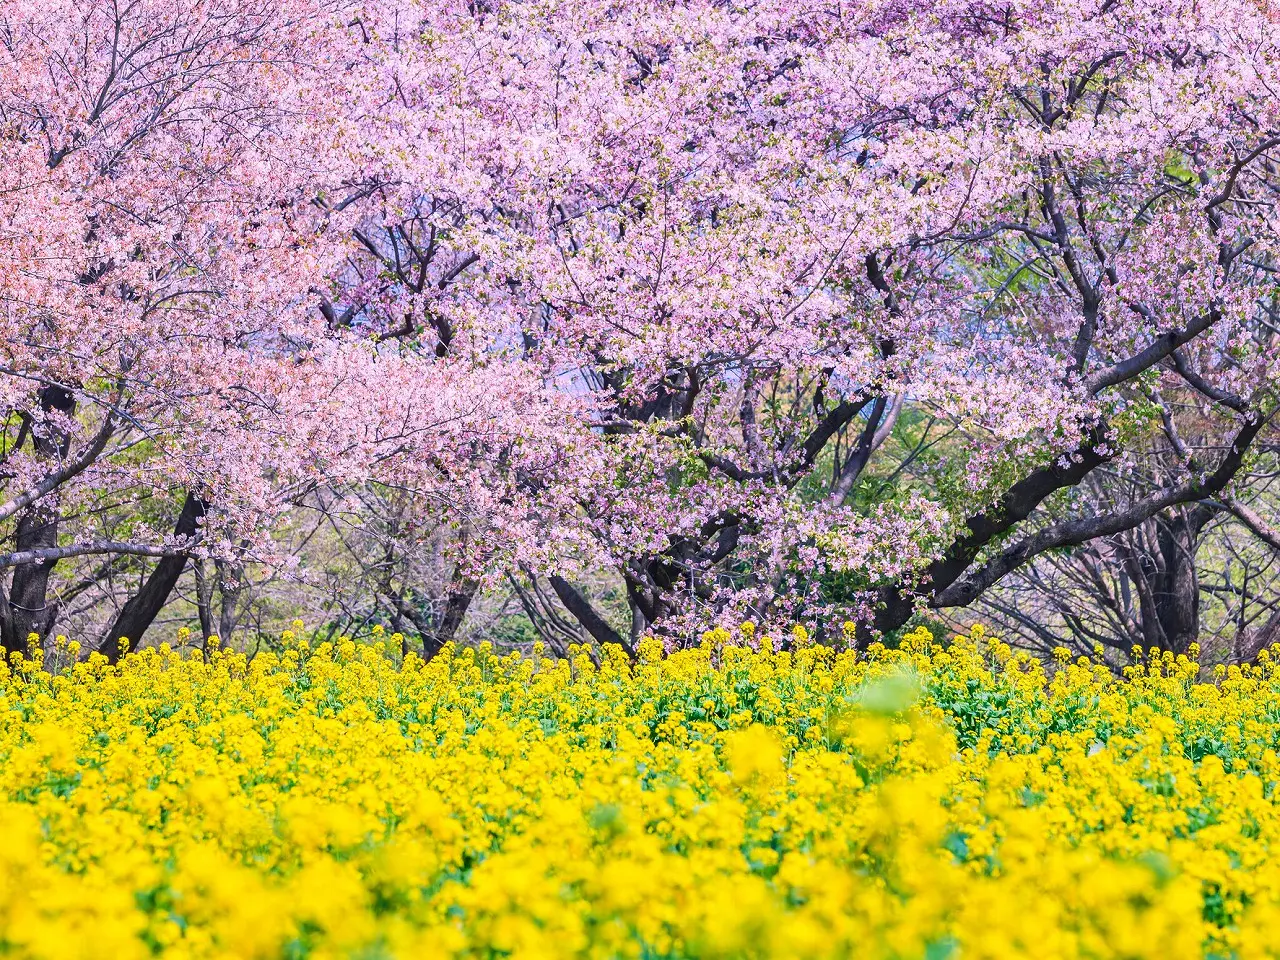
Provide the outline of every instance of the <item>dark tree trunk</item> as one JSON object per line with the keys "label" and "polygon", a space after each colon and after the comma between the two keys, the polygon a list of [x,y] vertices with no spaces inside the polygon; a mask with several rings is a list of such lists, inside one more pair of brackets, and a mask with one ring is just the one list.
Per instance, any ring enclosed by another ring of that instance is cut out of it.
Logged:
{"label": "dark tree trunk", "polygon": [[432,634],[423,636],[425,658],[429,660],[437,654],[445,644],[454,639],[466,615],[478,587],[477,581],[455,573],[446,596],[444,606],[438,618],[436,627]]}
{"label": "dark tree trunk", "polygon": [[[42,642],[52,627],[56,611],[48,601],[48,585],[56,561],[41,561],[15,567],[9,597],[9,616],[4,638],[4,646],[7,651],[26,651],[32,635]],[[23,513],[17,524],[16,547],[18,551],[56,546],[58,529],[56,507],[42,503]]]}
{"label": "dark tree trunk", "polygon": [[242,564],[219,560],[215,564],[219,592],[221,598],[218,627],[218,637],[224,643],[229,642],[234,633],[244,611],[241,603],[242,597],[248,588]]}
{"label": "dark tree trunk", "polygon": [[193,566],[196,583],[196,599],[197,613],[201,628],[201,636],[205,642],[215,631],[213,623],[212,604],[213,584],[207,573],[204,559],[198,559]]}
{"label": "dark tree trunk", "polygon": [[[118,661],[123,651],[121,641],[128,639],[130,647],[136,648],[145,633],[168,600],[190,556],[183,554],[162,558],[137,594],[125,602],[98,649],[113,663]],[[175,527],[175,537],[195,537],[199,528],[199,522],[205,515],[208,505],[189,492]]]}
{"label": "dark tree trunk", "polygon": [[1280,610],[1276,610],[1259,626],[1247,631],[1242,628],[1233,645],[1234,661],[1241,663],[1254,661],[1263,650],[1280,641]]}
{"label": "dark tree trunk", "polygon": [[[1,630],[5,651],[25,651],[31,634],[43,640],[52,627],[57,611],[48,604],[48,585],[56,561],[41,561],[15,566]],[[56,495],[51,495],[39,500],[21,514],[17,523],[15,546],[17,551],[57,546],[59,512]],[[65,427],[47,421],[31,428],[37,458],[51,463],[68,453],[70,438]],[[48,386],[39,392],[40,408],[46,414],[73,415],[76,403],[70,392],[60,387]]]}
{"label": "dark tree trunk", "polygon": [[615,644],[630,652],[632,648],[623,638],[595,609],[581,592],[564,578],[554,574],[550,579],[551,586],[564,606],[599,644]]}
{"label": "dark tree trunk", "polygon": [[456,636],[479,586],[478,582],[456,571],[445,594],[443,605],[437,614],[429,614],[423,607],[414,601],[415,593],[411,590],[392,590],[388,585],[384,585],[382,592],[392,604],[395,615],[409,621],[421,639],[424,659],[430,660],[440,652],[446,644]]}
{"label": "dark tree trunk", "polygon": [[1152,599],[1152,623],[1144,624],[1147,645],[1184,654],[1191,644],[1199,639],[1199,584],[1196,562],[1196,552],[1201,532],[1211,516],[1209,508],[1200,506],[1190,510],[1179,511],[1159,522],[1157,540],[1159,556],[1150,591]]}

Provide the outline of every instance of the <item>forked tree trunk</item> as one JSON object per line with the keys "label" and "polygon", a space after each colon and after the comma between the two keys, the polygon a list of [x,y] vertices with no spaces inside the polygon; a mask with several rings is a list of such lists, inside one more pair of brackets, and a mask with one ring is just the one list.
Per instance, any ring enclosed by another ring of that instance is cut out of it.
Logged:
{"label": "forked tree trunk", "polygon": [[447,643],[455,638],[479,586],[478,581],[455,573],[447,594],[444,607],[440,614],[437,627],[430,642],[424,637],[424,651],[427,660],[437,654]]}
{"label": "forked tree trunk", "polygon": [[[410,623],[421,639],[424,659],[430,660],[439,653],[448,642],[454,639],[464,619],[479,586],[478,581],[455,569],[445,595],[443,604],[436,613],[429,613],[414,601],[415,594],[411,589],[407,600],[404,590],[392,590],[388,583],[382,586],[383,595],[391,602],[397,618],[402,618]],[[407,652],[407,644],[401,651]]]}
{"label": "forked tree trunk", "polygon": [[[1146,645],[1183,654],[1199,638],[1199,585],[1196,561],[1196,554],[1201,532],[1212,515],[1208,507],[1199,506],[1189,510],[1181,510],[1159,521],[1158,534],[1159,567],[1151,582],[1152,609],[1149,622],[1144,623]],[[1144,621],[1149,620],[1144,609]]]}

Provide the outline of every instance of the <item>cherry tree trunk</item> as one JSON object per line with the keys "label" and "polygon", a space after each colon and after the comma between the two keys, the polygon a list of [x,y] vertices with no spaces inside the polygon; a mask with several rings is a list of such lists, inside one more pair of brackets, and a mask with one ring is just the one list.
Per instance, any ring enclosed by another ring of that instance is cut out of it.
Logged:
{"label": "cherry tree trunk", "polygon": [[[35,634],[41,641],[49,633],[56,618],[56,609],[48,603],[48,586],[56,560],[44,560],[15,566],[3,621],[3,645],[6,651],[26,651],[29,636]],[[57,497],[48,497],[38,501],[20,515],[15,532],[15,550],[20,551],[57,546],[59,520]],[[65,427],[55,421],[38,424],[32,428],[34,449],[40,461],[51,465],[60,457],[66,457],[70,439]],[[66,389],[48,385],[39,392],[40,409],[46,414],[54,413],[71,416],[75,409],[75,399]]]}
{"label": "cherry tree trunk", "polygon": [[1210,517],[1210,511],[1204,506],[1188,511],[1179,511],[1160,524],[1158,540],[1157,572],[1151,579],[1151,611],[1143,610],[1146,646],[1183,654],[1199,637],[1199,582],[1196,559],[1196,552],[1200,533]]}
{"label": "cherry tree trunk", "polygon": [[[169,598],[189,558],[186,553],[162,558],[137,594],[130,598],[121,609],[108,631],[99,649],[112,663],[118,661],[123,652],[121,641],[127,639],[130,647],[136,647]],[[175,536],[191,538],[198,534],[199,522],[206,513],[206,504],[189,492],[174,529]]]}

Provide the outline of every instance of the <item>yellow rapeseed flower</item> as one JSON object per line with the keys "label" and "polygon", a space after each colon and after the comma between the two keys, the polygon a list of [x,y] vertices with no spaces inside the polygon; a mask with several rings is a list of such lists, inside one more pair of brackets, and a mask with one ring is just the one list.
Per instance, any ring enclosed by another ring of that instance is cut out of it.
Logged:
{"label": "yellow rapeseed flower", "polygon": [[17,958],[492,957],[542,958],[863,957],[1268,957],[1280,937],[1280,809],[1272,801],[1280,775],[1280,656],[1201,681],[1194,657],[1147,653],[1120,678],[1099,661],[1060,655],[1051,669],[975,628],[942,644],[924,627],[860,655],[818,644],[800,628],[782,653],[748,629],[710,631],[704,646],[669,654],[650,636],[632,661],[621,649],[574,649],[570,661],[449,646],[431,661],[401,656],[397,637],[368,646],[346,637],[309,648],[296,622],[281,650],[248,656],[208,638],[209,657],[178,644],[132,653],[115,666],[59,640],[57,662],[45,669],[36,649],[0,665],[0,827],[0,952]]}

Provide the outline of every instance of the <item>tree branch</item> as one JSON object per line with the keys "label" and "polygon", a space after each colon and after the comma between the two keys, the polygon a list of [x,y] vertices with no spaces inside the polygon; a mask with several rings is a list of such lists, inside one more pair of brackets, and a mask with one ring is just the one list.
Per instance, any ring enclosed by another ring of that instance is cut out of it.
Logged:
{"label": "tree branch", "polygon": [[154,557],[171,557],[184,554],[190,550],[191,544],[166,546],[120,541],[100,540],[60,547],[38,548],[0,554],[0,569],[31,563],[54,561],[77,556],[104,554],[115,554]]}
{"label": "tree branch", "polygon": [[[46,496],[62,484],[78,475],[94,462],[103,451],[114,432],[115,422],[113,416],[108,415],[100,428],[87,447],[75,457],[20,494],[0,505],[0,520],[7,519],[38,500]],[[22,560],[16,562],[29,562]]]}
{"label": "tree branch", "polygon": [[1109,387],[1129,380],[1173,354],[1176,350],[1213,326],[1222,316],[1220,309],[1215,306],[1181,330],[1167,332],[1159,337],[1140,352],[1107,368],[1096,373],[1084,381],[1085,388],[1089,394],[1094,395]]}
{"label": "tree branch", "polygon": [[1086,541],[1130,529],[1172,506],[1214,496],[1224,489],[1239,470],[1250,445],[1267,421],[1265,417],[1255,416],[1246,421],[1236,434],[1228,451],[1211,476],[1192,479],[1176,486],[1163,488],[1132,503],[1122,510],[1053,524],[1007,548],[970,576],[935,594],[929,604],[933,607],[961,606],[971,602],[1004,576],[1047,550],[1078,545]]}
{"label": "tree branch", "polygon": [[1273,527],[1262,517],[1249,506],[1231,497],[1220,498],[1219,502],[1248,529],[1256,536],[1274,549],[1280,550],[1280,531]]}

